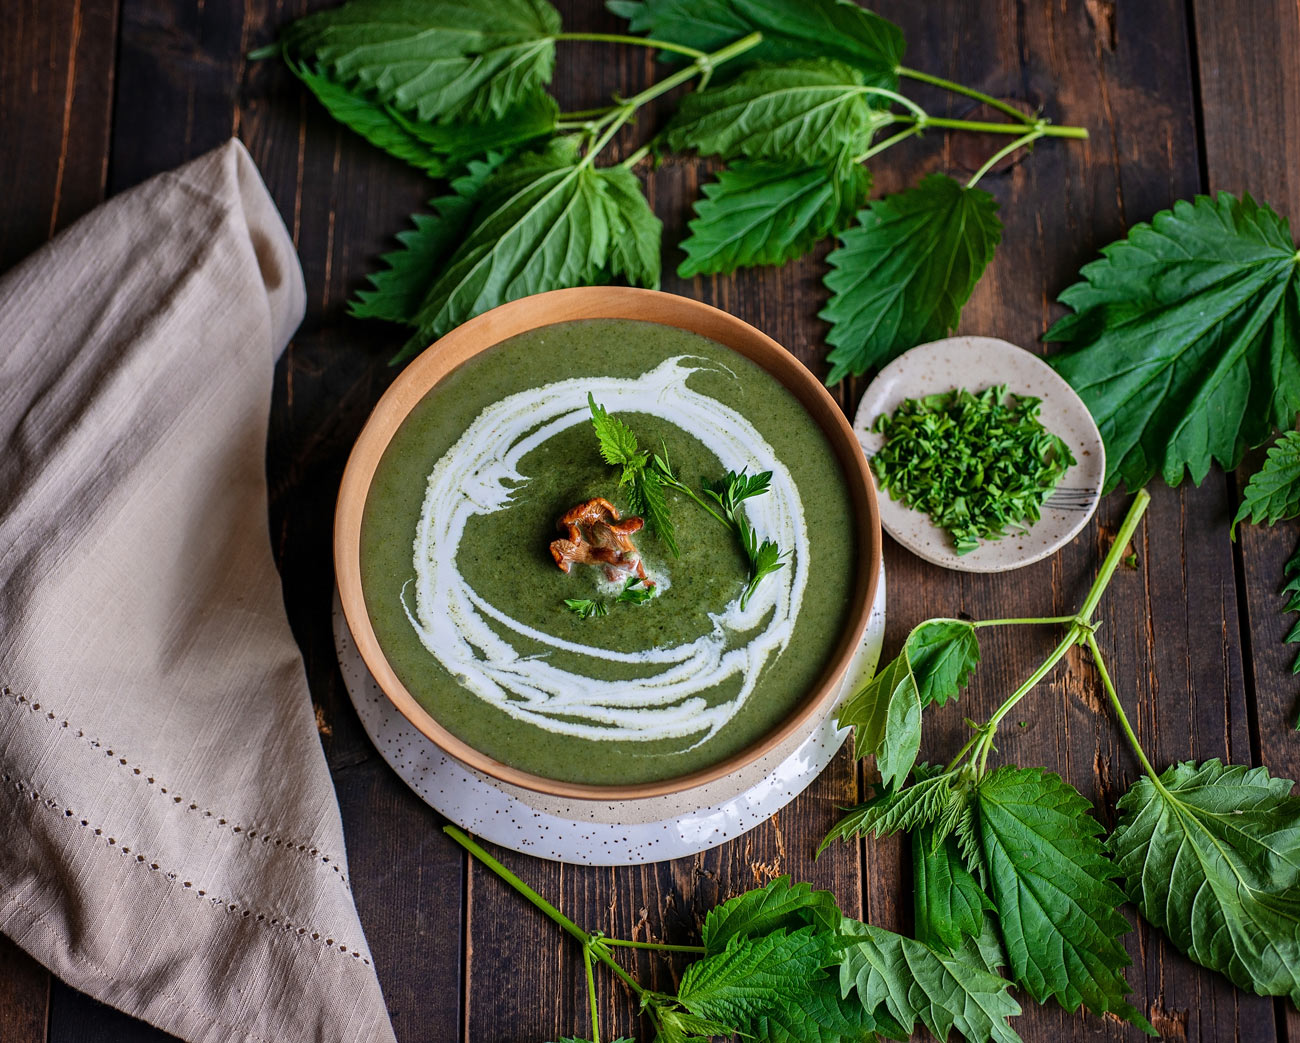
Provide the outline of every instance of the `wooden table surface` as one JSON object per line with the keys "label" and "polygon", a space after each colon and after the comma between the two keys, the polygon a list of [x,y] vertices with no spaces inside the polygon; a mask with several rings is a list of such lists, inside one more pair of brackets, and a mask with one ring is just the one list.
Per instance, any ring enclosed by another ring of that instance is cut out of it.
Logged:
{"label": "wooden table surface", "polygon": [[[268,456],[272,537],[293,627],[303,650],[346,830],[353,888],[399,1041],[539,1041],[586,1032],[586,1002],[578,950],[441,834],[442,821],[397,779],[365,738],[341,684],[330,631],[332,503],[349,446],[394,372],[384,364],[403,335],[344,317],[344,303],[432,190],[421,176],[334,124],[282,66],[241,57],[315,2],[300,0],[0,0],[0,270],[11,265],[106,197],[237,136],[249,147],[293,235],[307,276],[308,317],[278,366]],[[930,0],[881,0],[877,8],[907,32],[907,63],[1090,128],[1088,143],[1052,141],[982,183],[1001,202],[1005,239],[963,316],[962,332],[996,335],[1032,348],[1060,309],[1054,299],[1099,247],[1177,199],[1217,189],[1248,190],[1300,224],[1300,4],[1291,0]],[[1300,774],[1297,693],[1277,588],[1298,527],[1249,528],[1236,546],[1227,539],[1239,481],[1214,470],[1200,488],[1156,488],[1134,569],[1121,569],[1103,603],[1101,640],[1141,738],[1160,767],[1175,759],[1221,757]],[[839,845],[815,862],[812,852],[842,804],[856,801],[866,778],[843,752],[803,796],[752,833],[694,858],[635,868],[573,868],[506,853],[505,862],[584,925],[623,936],[687,941],[708,906],[782,872],[833,890],[845,908],[888,928],[909,929],[909,873],[897,841]],[[1010,576],[968,576],[930,567],[887,541],[889,656],[912,625],[929,615],[1057,615],[1075,610],[1128,503],[1112,494],[1084,533],[1058,555]],[[1137,767],[1105,709],[1093,666],[1078,650],[1039,689],[1028,725],[1002,734],[1000,757],[1058,771],[1096,803],[1104,823]],[[1300,1040],[1300,1015],[1283,1002],[1247,995],[1177,954],[1159,933],[1140,923],[1127,937],[1134,1002],[1170,1040]],[[685,282],[668,273],[663,288],[710,302],[756,324],[823,373],[823,251],[784,267]],[[168,1037],[66,988],[0,938],[0,1041],[152,1041]],[[926,723],[928,749],[955,750],[966,715],[985,716],[1049,648],[1054,635],[1022,632],[991,637],[973,691]],[[652,57],[641,49],[562,43],[555,87],[566,109],[600,104],[612,90],[628,95],[654,77]],[[878,191],[894,191],[930,170],[971,171],[990,143],[932,135],[892,151],[875,170]],[[675,158],[648,177],[649,199],[665,225],[665,270],[671,274],[704,165]],[[1142,1039],[1119,1023],[1032,1005],[1015,1026],[1027,1040]],[[599,983],[605,1034],[644,1032],[623,989],[606,976]],[[562,3],[566,27],[617,32],[623,24],[590,0]],[[912,94],[936,112],[969,114],[970,104],[921,86]],[[639,953],[639,974],[669,983],[675,964]],[[851,410],[862,384],[846,383],[836,393]]]}

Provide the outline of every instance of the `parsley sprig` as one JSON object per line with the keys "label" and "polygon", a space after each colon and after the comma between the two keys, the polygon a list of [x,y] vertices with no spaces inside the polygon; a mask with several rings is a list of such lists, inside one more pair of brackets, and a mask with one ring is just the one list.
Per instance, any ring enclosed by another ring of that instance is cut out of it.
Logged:
{"label": "parsley sprig", "polygon": [[[985,929],[985,909],[995,912],[998,945],[1012,979],[1036,1000],[1118,1016],[1150,1031],[1147,1021],[1128,1001],[1123,969],[1130,961],[1119,938],[1130,928],[1119,907],[1128,899],[1187,956],[1259,994],[1286,996],[1300,1004],[1300,799],[1291,795],[1292,783],[1261,768],[1185,761],[1158,774],[1135,736],[1095,636],[1094,614],[1151,499],[1140,491],[1082,605],[1075,616],[969,622],[957,619],[929,619],[911,631],[900,654],[842,705],[837,723],[853,726],[857,756],[874,755],[883,780],[878,793],[846,814],[825,841],[904,832],[913,834],[917,931],[922,940],[942,952],[963,953]],[[999,724],[1072,649],[1086,647],[1115,716],[1145,773],[1118,802],[1115,831],[1106,839],[1088,801],[1063,779],[1040,768],[988,767]],[[974,733],[945,767],[918,765],[923,710],[956,697],[980,662],[977,628],[1017,624],[1066,626],[1058,646],[982,725],[970,721]]]}
{"label": "parsley sprig", "polygon": [[977,549],[982,539],[994,539],[1038,521],[1042,504],[1075,460],[1066,443],[1044,427],[1038,418],[1040,399],[1007,393],[1006,386],[992,386],[976,394],[962,388],[902,402],[892,415],[879,415],[873,429],[886,436],[886,443],[870,460],[883,488],[908,507],[926,512],[937,525],[949,531],[959,556]]}
{"label": "parsley sprig", "polygon": [[684,494],[718,522],[734,532],[749,562],[749,579],[740,601],[742,611],[763,579],[784,567],[786,556],[775,542],[765,539],[761,540],[741,508],[744,501],[768,493],[772,475],[770,471],[753,474],[729,471],[719,480],[701,479],[702,495],[681,480],[672,467],[666,445],[662,445],[658,453],[640,449],[636,436],[626,424],[609,414],[589,392],[588,403],[602,458],[611,465],[621,467],[620,486],[627,486],[629,503],[634,513],[642,515],[653,532],[662,539],[676,557],[680,555],[664,491],[668,489]]}

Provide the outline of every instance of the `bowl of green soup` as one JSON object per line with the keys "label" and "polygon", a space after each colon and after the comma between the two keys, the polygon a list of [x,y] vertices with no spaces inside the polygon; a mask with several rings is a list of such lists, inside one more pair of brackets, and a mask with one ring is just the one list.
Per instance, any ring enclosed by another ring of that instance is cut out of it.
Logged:
{"label": "bowl of green soup", "polygon": [[463,324],[416,358],[381,398],[352,451],[342,481],[335,524],[335,567],[342,607],[357,648],[381,689],[406,718],[447,754],[499,781],[558,797],[622,801],[679,792],[729,776],[823,719],[863,636],[879,575],[882,537],[873,482],[852,428],[820,382],[774,340],[727,313],[684,297],[642,289],[601,287],[553,291],[506,304]]}

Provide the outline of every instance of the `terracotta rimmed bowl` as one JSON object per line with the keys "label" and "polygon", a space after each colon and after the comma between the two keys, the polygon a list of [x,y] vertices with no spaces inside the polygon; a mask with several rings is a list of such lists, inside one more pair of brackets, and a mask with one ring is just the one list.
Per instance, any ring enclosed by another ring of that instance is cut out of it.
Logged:
{"label": "terracotta rimmed bowl", "polygon": [[[559,797],[607,801],[645,798],[681,791],[717,780],[756,760],[799,731],[811,729],[817,712],[840,683],[866,628],[880,567],[882,541],[875,487],[860,446],[849,423],[823,386],[794,356],[769,337],[734,316],[694,300],[662,292],[634,288],[596,287],[558,290],[517,300],[483,314],[450,332],[410,363],[379,401],[352,449],[342,480],[335,519],[334,554],[337,583],[345,618],[360,654],[384,693],[413,725],[447,754],[503,782]],[[693,332],[728,347],[761,366],[790,390],[823,430],[844,471],[855,516],[844,521],[855,527],[857,564],[852,605],[847,624],[818,681],[778,726],[743,750],[707,768],[668,779],[632,785],[597,785],[568,783],[529,773],[487,756],[451,733],[409,693],[386,659],[370,622],[363,596],[360,563],[360,538],[363,510],[377,466],[394,433],[425,394],[462,363],[506,339],[537,328],[578,319],[627,319],[653,322]]]}

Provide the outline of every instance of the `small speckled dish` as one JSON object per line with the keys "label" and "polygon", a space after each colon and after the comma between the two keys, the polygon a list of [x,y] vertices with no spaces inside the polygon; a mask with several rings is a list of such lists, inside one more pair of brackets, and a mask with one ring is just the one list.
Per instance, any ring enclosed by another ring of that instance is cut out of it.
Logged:
{"label": "small speckled dish", "polygon": [[1067,442],[1076,460],[1043,506],[1041,518],[1024,533],[1013,532],[997,540],[983,541],[977,550],[958,556],[948,533],[934,524],[926,514],[908,508],[882,491],[878,499],[882,526],[896,541],[927,561],[951,569],[970,572],[1002,572],[1028,565],[1053,553],[1077,535],[1096,510],[1105,473],[1105,454],[1101,436],[1086,406],[1070,386],[1040,358],[1004,340],[989,337],[959,336],[921,345],[903,354],[884,367],[862,396],[853,427],[869,460],[884,444],[884,437],[870,430],[880,413],[892,413],[904,400],[963,387],[974,392],[1003,383],[1012,394],[1036,396],[1042,401],[1039,417],[1044,426]]}

